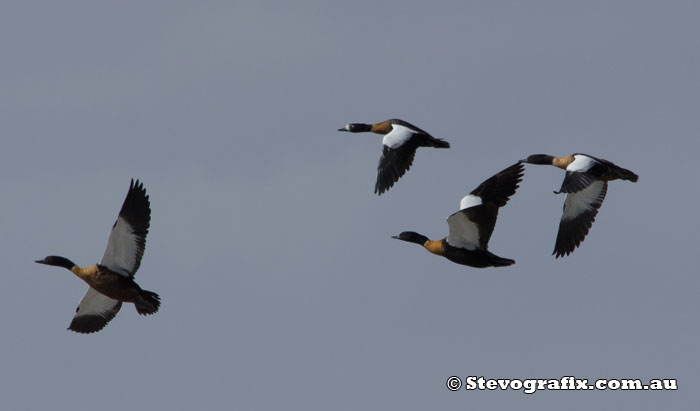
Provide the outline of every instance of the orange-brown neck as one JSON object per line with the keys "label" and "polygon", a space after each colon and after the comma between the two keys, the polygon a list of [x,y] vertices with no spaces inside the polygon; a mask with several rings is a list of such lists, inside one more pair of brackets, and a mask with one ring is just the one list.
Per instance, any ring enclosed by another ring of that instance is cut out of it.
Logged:
{"label": "orange-brown neck", "polygon": [[569,155],[571,156],[561,157],[554,157],[552,161],[552,165],[565,170],[574,160],[574,155]]}
{"label": "orange-brown neck", "polygon": [[435,241],[431,240],[427,240],[423,245],[423,247],[427,249],[430,252],[437,255],[443,256],[445,251],[444,240],[439,240]]}
{"label": "orange-brown neck", "polygon": [[99,271],[99,267],[96,265],[85,267],[80,267],[76,265],[70,269],[75,275],[84,280],[87,281],[87,279],[95,276]]}
{"label": "orange-brown neck", "polygon": [[390,122],[389,121],[385,121],[379,123],[373,124],[371,128],[371,132],[378,134],[384,135],[387,134],[392,131],[392,126]]}

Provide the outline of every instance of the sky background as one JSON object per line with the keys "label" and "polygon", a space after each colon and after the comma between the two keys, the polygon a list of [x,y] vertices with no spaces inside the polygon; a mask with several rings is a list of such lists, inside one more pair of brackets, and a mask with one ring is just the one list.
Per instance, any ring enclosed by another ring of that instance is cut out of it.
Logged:
{"label": "sky background", "polygon": [[[420,1],[345,1],[120,1],[3,2],[0,6],[0,180],[3,187],[0,246],[3,268],[0,304],[0,405],[6,410],[190,410],[195,409],[298,410],[699,409],[700,395],[698,238],[700,94],[700,3],[693,1]],[[501,212],[489,249],[518,263],[508,268],[476,269],[455,264],[390,236],[409,229],[439,240],[447,234],[446,217],[457,210],[460,198],[493,174],[529,154],[568,155],[578,151],[602,157],[639,174],[639,183],[612,182],[598,218],[581,248],[559,261],[551,256],[564,197],[555,195],[564,173],[552,167],[528,165],[521,188]],[[142,179],[151,197],[152,221],[144,258],[135,280],[162,296],[161,311],[143,318],[128,304],[102,332],[84,336],[65,330],[87,286],[67,271],[32,262],[51,254],[65,256],[83,266],[98,262],[132,177]],[[348,122],[378,122],[396,116],[451,142],[451,150],[419,149],[413,168],[384,196],[373,195],[381,136],[336,132]],[[445,381],[451,375],[496,378],[678,378],[675,392],[587,392],[447,391]]]}

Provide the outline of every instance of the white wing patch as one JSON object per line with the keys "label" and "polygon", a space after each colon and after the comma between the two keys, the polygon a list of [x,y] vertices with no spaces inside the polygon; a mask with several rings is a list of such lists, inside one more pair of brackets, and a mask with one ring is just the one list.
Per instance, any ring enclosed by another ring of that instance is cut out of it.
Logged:
{"label": "white wing patch", "polygon": [[584,189],[575,193],[571,193],[567,194],[563,210],[562,220],[567,220],[575,218],[585,212],[599,208],[602,202],[601,195],[605,190],[606,183],[603,181],[596,181]]}
{"label": "white wing patch", "polygon": [[392,131],[385,135],[383,139],[383,145],[393,149],[401,146],[413,136],[416,132],[410,128],[397,124],[392,124]]}
{"label": "white wing patch", "polygon": [[447,237],[447,243],[453,247],[462,248],[469,250],[474,250],[478,248],[480,238],[478,225],[474,222],[468,219],[465,213],[460,211],[453,214],[446,219],[449,227],[449,233]]}
{"label": "white wing patch", "polygon": [[472,207],[477,206],[482,204],[482,200],[481,197],[470,194],[467,195],[461,199],[460,204],[460,210],[463,210]]}
{"label": "white wing patch", "polygon": [[122,302],[110,298],[98,292],[94,288],[89,288],[79,305],[76,313],[69,327],[70,330],[81,333],[91,333],[99,331],[107,325],[116,315],[122,306]]}
{"label": "white wing patch", "polygon": [[597,163],[595,160],[585,155],[578,154],[574,156],[574,161],[567,166],[566,171],[577,171],[584,172],[590,169],[593,165]]}
{"label": "white wing patch", "polygon": [[132,275],[131,271],[136,264],[138,251],[137,238],[133,233],[130,225],[122,218],[118,217],[117,221],[110,234],[107,247],[100,263],[100,264],[121,275],[128,277]]}
{"label": "white wing patch", "polygon": [[103,316],[114,308],[119,302],[100,293],[93,288],[91,286],[80,302],[75,317],[90,315],[99,315]]}

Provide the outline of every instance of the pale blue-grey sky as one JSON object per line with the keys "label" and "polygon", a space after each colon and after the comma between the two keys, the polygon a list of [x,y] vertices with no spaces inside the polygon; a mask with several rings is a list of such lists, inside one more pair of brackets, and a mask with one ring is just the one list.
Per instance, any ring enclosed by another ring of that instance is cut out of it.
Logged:
{"label": "pale blue-grey sky", "polygon": [[[3,189],[0,246],[4,265],[0,316],[3,332],[0,360],[0,405],[9,410],[236,409],[240,410],[475,409],[697,409],[700,404],[698,301],[698,164],[700,117],[700,3],[692,1],[360,2],[300,1],[3,2],[0,8],[0,177]],[[561,183],[561,169],[528,165],[521,188],[501,213],[489,247],[494,253],[518,261],[513,267],[481,270],[453,264],[390,236],[410,229],[438,239],[448,232],[444,218],[456,210],[461,197],[497,171],[532,153],[569,154],[577,151],[599,156],[639,173],[639,183],[613,182],[589,237],[573,255],[556,261],[551,255],[564,197],[551,194]],[[65,330],[87,286],[64,270],[32,263],[49,254],[63,255],[82,265],[97,263],[131,178],[141,178],[151,197],[152,225],[137,282],[162,296],[161,312],[140,318],[130,304],[100,333],[84,336]],[[385,196],[372,195],[381,137],[336,132],[347,122],[374,122],[399,116],[453,144],[450,150],[421,149],[411,170]],[[501,378],[678,378],[675,392],[448,392],[444,382],[450,375]]]}

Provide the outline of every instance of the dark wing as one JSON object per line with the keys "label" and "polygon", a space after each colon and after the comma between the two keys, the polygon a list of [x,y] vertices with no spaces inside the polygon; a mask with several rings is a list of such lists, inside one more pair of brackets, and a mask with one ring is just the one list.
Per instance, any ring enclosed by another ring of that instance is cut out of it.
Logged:
{"label": "dark wing", "polygon": [[121,275],[132,277],[139,267],[145,247],[146,239],[150,223],[150,202],[142,183],[132,181],[118,217],[111,231],[106,249],[100,264]]}
{"label": "dark wing", "polygon": [[555,191],[556,194],[563,193],[575,193],[584,189],[590,186],[594,182],[598,179],[592,174],[588,172],[567,171],[561,187],[558,192]]}
{"label": "dark wing", "polygon": [[518,183],[523,180],[524,166],[520,161],[494,175],[482,183],[475,189],[470,194],[481,198],[484,203],[490,203],[498,207],[503,207],[507,202],[509,197],[513,195],[518,187]]}
{"label": "dark wing", "polygon": [[568,193],[564,205],[563,212],[553,253],[557,259],[573,252],[576,247],[582,242],[588,233],[603,202],[607,192],[607,182],[603,181],[596,181],[584,189],[575,193]]}
{"label": "dark wing", "polygon": [[391,148],[383,144],[383,152],[379,161],[377,178],[374,192],[380,195],[385,192],[409,170],[413,162],[418,146],[413,142],[409,140],[396,148]]}
{"label": "dark wing", "polygon": [[91,333],[96,332],[105,327],[107,323],[113,319],[121,308],[122,302],[117,300],[112,299],[100,293],[93,288],[89,288],[76,310],[76,313],[68,329],[80,333]]}
{"label": "dark wing", "polygon": [[519,162],[503,170],[485,181],[460,201],[460,211],[448,217],[449,233],[446,241],[452,246],[470,249],[480,248],[484,250],[488,250],[488,243],[495,227],[499,208],[505,205],[518,188],[518,183],[523,179],[524,165]]}

